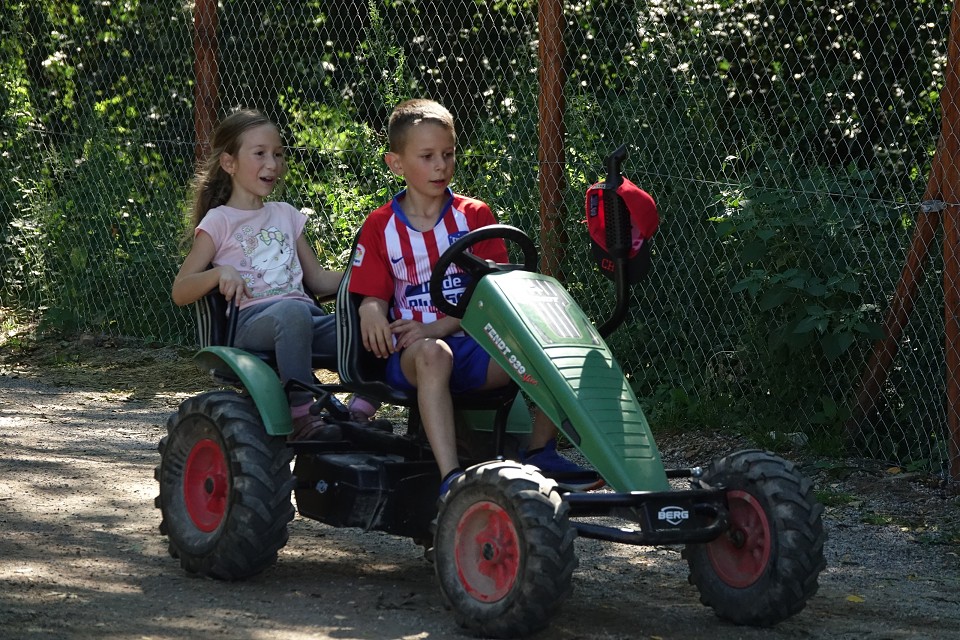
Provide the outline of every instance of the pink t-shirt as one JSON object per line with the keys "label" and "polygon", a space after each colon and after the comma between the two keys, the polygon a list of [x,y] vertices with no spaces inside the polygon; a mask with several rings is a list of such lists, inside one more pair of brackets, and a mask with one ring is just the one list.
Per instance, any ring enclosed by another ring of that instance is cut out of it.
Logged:
{"label": "pink t-shirt", "polygon": [[216,250],[213,260],[214,266],[230,265],[237,269],[246,282],[253,297],[243,297],[240,308],[284,297],[309,299],[302,287],[302,270],[297,254],[297,241],[306,223],[305,215],[286,202],[267,202],[262,209],[249,211],[223,205],[210,210],[197,226],[195,233],[206,232],[213,240]]}

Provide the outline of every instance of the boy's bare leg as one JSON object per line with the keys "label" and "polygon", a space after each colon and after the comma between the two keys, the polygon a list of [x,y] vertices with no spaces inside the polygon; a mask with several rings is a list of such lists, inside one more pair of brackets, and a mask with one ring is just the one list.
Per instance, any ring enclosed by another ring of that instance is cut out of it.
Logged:
{"label": "boy's bare leg", "polygon": [[[529,444],[530,450],[541,448],[559,432],[553,422],[536,406],[534,412],[534,419]],[[498,364],[491,359],[488,369],[486,384],[481,389],[490,389],[500,387],[510,383],[510,377]]]}
{"label": "boy's bare leg", "polygon": [[529,444],[529,450],[537,449],[545,446],[548,441],[557,436],[558,430],[551,420],[537,407],[535,407],[533,424]]}
{"label": "boy's bare leg", "polygon": [[[558,434],[558,429],[548,416],[538,407],[534,407],[533,425],[527,449],[520,454],[520,461],[536,466],[549,473],[558,474],[578,474],[590,471],[557,454],[555,443],[548,447],[550,443]],[[593,489],[603,485],[604,480],[594,473],[586,479],[563,480],[559,485],[565,490],[580,491]],[[509,376],[497,365],[491,361],[487,377],[487,382],[483,388],[492,388],[504,385],[509,381]]]}
{"label": "boy's bare leg", "polygon": [[449,387],[453,363],[453,355],[447,343],[438,340],[424,339],[413,344],[404,351],[401,357],[401,368],[408,381],[417,388],[418,404],[423,427],[442,477],[460,465],[457,455],[453,405]]}

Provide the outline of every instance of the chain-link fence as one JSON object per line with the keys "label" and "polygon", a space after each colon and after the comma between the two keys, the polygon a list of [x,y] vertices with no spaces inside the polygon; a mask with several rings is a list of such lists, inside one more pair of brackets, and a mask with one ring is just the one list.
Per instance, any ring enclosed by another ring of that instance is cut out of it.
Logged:
{"label": "chain-link fence", "polygon": [[[604,157],[621,143],[630,149],[624,172],[656,198],[663,222],[654,240],[654,271],[635,291],[631,318],[610,341],[657,427],[745,428],[771,443],[788,439],[832,451],[847,443],[863,454],[939,470],[949,457],[945,381],[943,261],[937,242],[914,270],[917,286],[895,354],[863,416],[854,415],[854,399],[908,257],[940,132],[951,6],[934,0],[719,0],[630,0],[583,2],[437,0],[325,1],[224,0],[193,27],[205,5],[174,2],[11,1],[0,16],[2,227],[2,307],[28,313],[48,326],[138,336],[163,342],[192,343],[190,313],[171,304],[169,288],[179,263],[186,193],[196,154],[195,128],[237,106],[259,107],[280,123],[291,152],[284,199],[311,211],[309,230],[323,262],[338,267],[364,215],[401,188],[382,163],[386,118],[395,102],[415,95],[436,98],[452,110],[460,127],[456,190],[488,201],[502,220],[521,227],[545,243],[556,271],[590,315],[600,319],[610,310],[612,290],[591,262],[583,220],[583,192],[602,175]],[[539,179],[559,164],[558,226],[544,237]],[[558,157],[541,157],[543,114],[560,112],[564,131]],[[543,86],[546,52],[562,62],[551,77],[562,82],[560,93]],[[560,7],[559,22],[540,32],[550,6]]]}

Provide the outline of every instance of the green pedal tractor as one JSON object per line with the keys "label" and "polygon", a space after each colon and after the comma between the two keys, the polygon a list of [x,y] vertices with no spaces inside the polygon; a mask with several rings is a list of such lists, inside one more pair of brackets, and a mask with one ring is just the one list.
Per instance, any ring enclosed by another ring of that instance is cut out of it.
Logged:
{"label": "green pedal tractor", "polygon": [[[630,287],[649,263],[649,241],[637,245],[628,199],[621,198],[623,147],[608,158],[606,183],[597,186],[605,213],[604,234],[594,253],[615,284],[617,302],[611,317],[598,330],[555,278],[537,273],[537,249],[527,235],[511,226],[497,225],[473,231],[456,241],[441,257],[432,275],[431,292],[441,311],[462,319],[462,326],[511,376],[513,384],[503,389],[454,398],[462,463],[471,465],[439,502],[439,473],[419,423],[415,397],[385,385],[381,364],[360,346],[356,299],[348,292],[349,268],[337,298],[338,362],[315,362],[315,368],[337,370],[340,384],[297,381],[281,386],[268,354],[230,348],[230,328],[222,299],[210,294],[197,306],[203,347],[196,358],[221,381],[233,386],[186,399],[168,422],[155,474],[159,485],[160,532],[168,537],[170,552],[187,572],[228,581],[252,577],[276,562],[294,515],[291,493],[301,515],[334,526],[380,531],[410,538],[425,547],[443,595],[459,624],[474,633],[494,637],[521,637],[544,628],[572,588],[577,536],[633,545],[683,545],[691,582],[718,616],[738,624],[768,627],[797,613],[816,592],[826,538],[812,484],[789,462],[768,452],[750,449],[719,458],[703,468],[665,469],[646,418],[619,365],[604,340],[626,317]],[[511,461],[530,429],[529,400],[547,414],[607,484],[603,491],[575,492],[563,490],[570,478],[547,477],[536,468]],[[339,441],[287,442],[292,422],[285,392],[292,385],[313,391],[316,411],[342,430]],[[352,423],[337,394],[358,393],[409,409],[406,425]],[[523,257],[519,264],[497,264],[477,259],[467,250],[478,241],[503,237]],[[458,301],[443,300],[441,284],[452,264],[470,276],[470,284]]]}

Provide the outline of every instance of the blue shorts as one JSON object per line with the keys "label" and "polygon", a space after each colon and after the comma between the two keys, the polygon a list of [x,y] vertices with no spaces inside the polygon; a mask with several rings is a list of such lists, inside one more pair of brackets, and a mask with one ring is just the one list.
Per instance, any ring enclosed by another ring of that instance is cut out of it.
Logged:
{"label": "blue shorts", "polygon": [[[451,393],[460,394],[476,390],[485,384],[490,360],[490,355],[472,338],[468,336],[448,336],[441,339],[449,345],[453,353],[453,369],[451,373],[450,386]],[[406,379],[402,371],[400,363],[402,351],[391,354],[388,359],[386,367],[386,382],[395,388],[406,391],[415,391],[415,387]]]}

